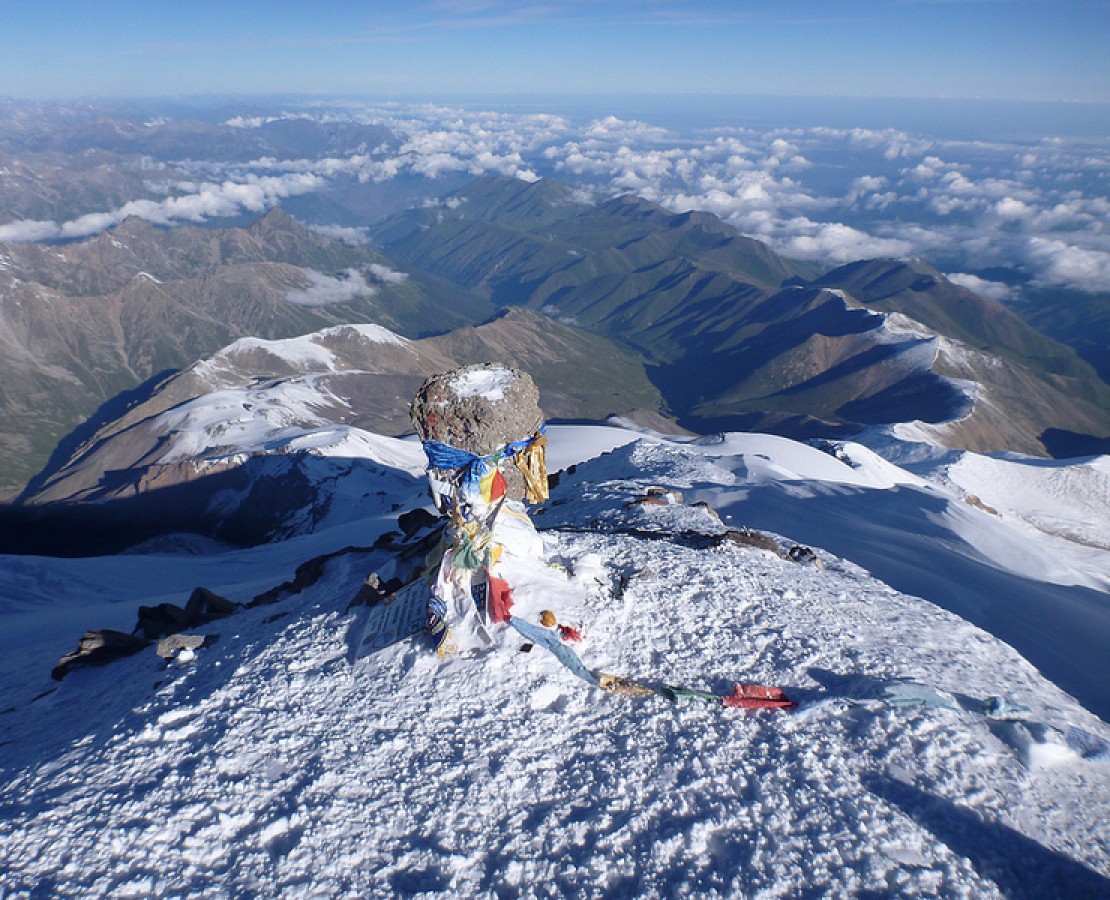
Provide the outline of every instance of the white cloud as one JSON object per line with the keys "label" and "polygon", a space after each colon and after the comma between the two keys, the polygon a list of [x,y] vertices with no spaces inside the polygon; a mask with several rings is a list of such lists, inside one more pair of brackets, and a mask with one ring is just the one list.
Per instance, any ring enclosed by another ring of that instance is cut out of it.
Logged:
{"label": "white cloud", "polygon": [[1066,286],[1092,292],[1110,292],[1110,252],[1073,245],[1062,240],[1037,237],[1030,237],[1025,244],[1025,253],[1027,261],[1036,272],[1035,280],[1038,284],[1050,286]]}
{"label": "white cloud", "polygon": [[638,120],[622,120],[612,114],[588,124],[584,130],[584,136],[589,140],[627,143],[641,141],[656,142],[666,140],[673,135],[667,130]]}
{"label": "white cloud", "polygon": [[275,117],[263,117],[259,116],[253,117],[236,116],[227,120],[223,123],[225,126],[243,129],[260,127],[268,122],[275,121]]}
{"label": "white cloud", "polygon": [[913,253],[914,248],[910,242],[899,239],[877,237],[842,223],[833,222],[817,223],[801,217],[788,224],[798,234],[777,241],[782,252],[789,256],[805,259],[829,260],[842,263],[860,259],[876,257],[905,257]]}
{"label": "white cloud", "polygon": [[991,211],[1001,220],[1021,220],[1030,219],[1034,214],[1034,209],[1021,200],[1010,197],[1006,197],[992,204]]}
{"label": "white cloud", "polygon": [[327,225],[311,224],[306,227],[333,240],[337,240],[353,246],[365,245],[369,243],[369,229],[365,227],[353,227],[334,225]]}
{"label": "white cloud", "polygon": [[952,282],[968,289],[975,293],[995,300],[1002,301],[1009,299],[1013,293],[1013,289],[1009,285],[999,282],[984,279],[969,273],[950,273],[945,276]]}
{"label": "white cloud", "polygon": [[225,181],[221,183],[181,183],[176,186],[187,193],[159,200],[143,199],[131,201],[111,211],[87,214],[61,224],[50,222],[18,221],[0,227],[0,240],[27,241],[86,237],[107,229],[134,215],[160,225],[171,225],[181,220],[201,222],[208,218],[233,216],[244,212],[261,212],[277,204],[282,198],[308,192],[323,187],[324,181],[319,176],[299,173],[282,176],[263,176],[249,175],[244,182]]}
{"label": "white cloud", "polygon": [[286,300],[297,305],[311,307],[331,305],[351,302],[373,296],[377,290],[369,284],[357,269],[347,269],[333,276],[328,275],[312,270],[306,270],[305,274],[309,283],[307,287],[287,292],[284,296]]}
{"label": "white cloud", "polygon": [[368,269],[374,278],[381,283],[390,284],[401,284],[409,278],[408,273],[396,271],[382,264],[369,264]]}
{"label": "white cloud", "polygon": [[53,239],[58,237],[61,231],[60,227],[57,222],[46,220],[16,220],[0,226],[0,242],[32,242]]}
{"label": "white cloud", "polygon": [[[311,115],[318,121],[353,121],[392,128],[400,141],[344,157],[292,160],[261,159],[235,164],[211,160],[175,164],[174,170],[191,172],[192,181],[147,186],[151,192],[166,191],[162,199],[140,200],[64,222],[25,220],[0,225],[0,240],[38,240],[91,234],[134,214],[163,225],[266,209],[286,197],[344,179],[378,183],[403,176],[427,178],[426,195],[441,193],[434,180],[493,172],[528,180],[550,173],[600,197],[632,191],[675,211],[706,209],[781,251],[833,263],[861,257],[922,255],[962,275],[989,265],[1022,267],[1040,283],[1106,290],[1103,261],[1110,253],[1110,204],[1103,175],[1110,163],[1110,142],[1095,140],[1046,140],[1035,145],[937,140],[892,129],[778,128],[716,128],[680,134],[645,121],[603,116],[577,124],[562,116],[471,110],[448,106],[319,101]],[[366,242],[364,230],[329,227],[323,233],[354,243]],[[258,128],[271,117],[236,117],[227,125]],[[982,290],[999,292],[990,282]]]}
{"label": "white cloud", "polygon": [[914,167],[902,169],[901,174],[905,177],[916,180],[923,181],[933,180],[945,173],[953,172],[959,168],[956,164],[946,162],[938,156],[927,156]]}
{"label": "white cloud", "polygon": [[857,196],[865,192],[873,192],[882,190],[889,184],[889,180],[884,176],[863,175],[854,179],[852,183],[851,194]]}

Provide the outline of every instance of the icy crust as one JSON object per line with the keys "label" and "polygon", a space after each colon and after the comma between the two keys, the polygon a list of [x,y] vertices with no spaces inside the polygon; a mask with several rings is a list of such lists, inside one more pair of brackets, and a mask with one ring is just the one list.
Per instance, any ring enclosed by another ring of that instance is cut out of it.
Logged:
{"label": "icy crust", "polygon": [[[338,556],[309,590],[205,628],[221,637],[185,664],[164,664],[151,653],[69,676],[55,692],[10,713],[0,754],[0,865],[7,891],[33,893],[48,883],[55,896],[802,896],[1095,896],[1110,874],[1110,764],[1078,757],[1060,734],[1074,725],[1105,741],[1110,730],[1048,682],[1010,648],[953,615],[892,590],[851,564],[824,554],[825,569],[801,567],[761,550],[709,550],[625,534],[547,532],[548,555],[560,567],[517,557],[508,570],[521,616],[549,607],[586,634],[578,648],[586,665],[651,681],[724,691],[736,680],[781,684],[802,706],[790,713],[753,713],[612,696],[585,685],[539,648],[522,654],[518,636],[503,631],[497,650],[442,662],[418,643],[394,646],[350,668],[347,632],[358,616],[345,611],[370,560]],[[894,708],[876,699],[893,678],[908,678],[942,692],[954,708]],[[977,702],[1000,693],[1029,709],[1018,721],[989,720]],[[620,510],[627,493],[616,480],[584,502]],[[678,507],[651,510],[658,531],[682,531]],[[716,463],[693,460],[685,472],[695,486]],[[640,525],[642,510],[629,510],[624,525]],[[243,591],[228,583],[215,585],[238,600]]]}
{"label": "icy crust", "polygon": [[159,416],[158,425],[166,440],[158,447],[158,463],[165,464],[191,459],[200,465],[263,453],[293,453],[303,451],[318,455],[369,459],[415,474],[423,473],[426,460],[420,448],[399,439],[382,436],[355,427],[333,424],[331,418],[317,412],[322,403],[332,408],[350,406],[344,400],[325,388],[318,377],[308,377],[284,380],[263,387],[216,391],[168,410]]}
{"label": "icy crust", "polygon": [[1062,461],[962,453],[957,462],[943,468],[938,474],[956,488],[975,496],[984,503],[1002,514],[1025,522],[1043,532],[1064,537],[1074,542],[1110,551],[1110,457],[1104,456],[1081,460]]}
{"label": "icy crust", "polygon": [[461,373],[450,382],[450,390],[460,399],[480,397],[490,402],[496,402],[504,398],[505,390],[511,385],[515,378],[514,374],[506,367],[491,367],[472,368]]}

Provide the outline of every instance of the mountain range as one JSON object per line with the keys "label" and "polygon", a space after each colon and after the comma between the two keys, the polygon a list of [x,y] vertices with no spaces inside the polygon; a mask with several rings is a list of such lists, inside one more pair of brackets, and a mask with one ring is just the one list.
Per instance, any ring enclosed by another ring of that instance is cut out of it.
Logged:
{"label": "mountain range", "polygon": [[[331,240],[276,209],[249,226],[159,228],[133,217],[93,239],[0,246],[0,477],[17,502],[0,505],[0,894],[90,896],[234,895],[513,896],[544,891],[566,896],[1106,896],[1110,879],[1104,823],[1110,810],[1110,689],[1104,666],[1110,631],[1110,456],[1047,460],[1110,435],[1108,385],[1073,351],[918,259],[861,261],[829,270],[782,257],[706,213],[674,213],[632,195],[600,200],[556,181],[487,178],[375,224],[368,247]],[[484,360],[515,365],[534,376],[548,420],[549,500],[492,517],[515,624],[491,624],[490,646],[440,657],[420,629],[427,607],[375,592],[437,541],[421,444],[408,435],[408,402],[427,374]],[[729,703],[775,692],[789,707],[751,710]],[[367,644],[415,612],[413,634]],[[743,427],[822,437],[804,442]],[[141,623],[165,621],[157,643]]]}
{"label": "mountain range", "polygon": [[[326,239],[277,208],[247,227],[163,229],[134,217],[93,238],[65,243],[0,244],[0,407],[7,425],[0,433],[0,491],[16,494],[49,462],[49,474],[72,469],[83,445],[130,407],[147,402],[166,378],[241,338],[283,339],[346,323],[375,323],[411,340],[482,325],[503,309],[521,307],[543,317],[510,319],[531,333],[515,361],[543,368],[552,358],[542,347],[547,336],[561,347],[565,365],[537,374],[551,396],[584,356],[609,359],[611,372],[587,385],[584,374],[554,413],[571,419],[649,411],[693,431],[745,428],[805,437],[844,434],[914,423],[919,432],[949,447],[1063,456],[1099,450],[1110,433],[1110,388],[1074,350],[1043,335],[1000,304],[958,286],[922,260],[869,260],[827,271],[780,256],[706,212],[673,213],[635,196],[596,201],[589,193],[556,181],[484,176],[439,201],[391,216],[371,229],[372,248]],[[404,429],[403,401],[374,425]],[[269,358],[260,357],[252,378],[275,378]],[[72,482],[87,492],[98,479],[90,475]],[[453,341],[461,347],[476,332],[463,330]]]}
{"label": "mountain range", "polygon": [[102,418],[130,400],[119,396],[151,379],[182,369],[240,337],[287,338],[339,323],[372,321],[415,335],[480,321],[492,314],[490,304],[437,280],[395,271],[379,253],[333,241],[303,227],[278,209],[246,228],[208,229],[193,227],[162,229],[135,217],[96,237],[62,244],[0,243],[0,411],[6,424],[0,431],[0,490],[15,491],[47,461],[58,441],[107,402]]}
{"label": "mountain range", "polygon": [[638,197],[622,196],[591,206],[566,186],[489,176],[471,183],[433,209],[416,209],[390,218],[373,229],[376,245],[391,257],[487,295],[497,304],[523,304],[625,343],[644,354],[651,376],[678,422],[694,431],[741,427],[805,436],[918,420],[932,425],[946,445],[979,450],[1011,450],[1040,454],[1070,450],[1068,435],[1110,435],[1110,388],[1073,349],[1046,337],[999,303],[954,284],[922,260],[875,260],[853,263],[819,275],[810,264],[785,259],[706,212],[672,213]]}
{"label": "mountain range", "polygon": [[[232,543],[252,545],[286,536],[303,524],[305,498],[312,497],[313,516],[323,515],[357,461],[336,459],[355,430],[398,435],[411,431],[407,406],[428,373],[489,360],[511,360],[531,373],[541,389],[542,406],[549,417],[603,419],[616,411],[646,424],[667,426],[655,413],[660,398],[635,357],[602,338],[554,322],[529,310],[511,309],[478,327],[466,327],[438,336],[411,341],[375,325],[340,325],[304,337],[281,340],[242,339],[158,384],[147,397],[97,428],[87,428],[25,489],[22,506],[0,512],[0,545],[7,551],[50,553],[61,547],[76,555],[122,549],[167,533],[192,532]],[[303,433],[322,429],[330,437],[304,444]],[[253,434],[268,435],[255,450],[243,450]],[[327,467],[335,468],[331,478],[320,474]]]}

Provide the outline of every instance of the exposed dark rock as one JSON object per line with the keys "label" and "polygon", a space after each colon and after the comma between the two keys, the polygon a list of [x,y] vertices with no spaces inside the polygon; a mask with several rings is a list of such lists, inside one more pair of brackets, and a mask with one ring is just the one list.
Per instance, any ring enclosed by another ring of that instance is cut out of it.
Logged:
{"label": "exposed dark rock", "polygon": [[198,587],[192,593],[184,608],[175,604],[165,603],[154,606],[140,606],[139,617],[133,633],[148,640],[152,640],[183,631],[232,614],[238,609],[238,605],[203,587]]}
{"label": "exposed dark rock", "polygon": [[140,606],[138,614],[138,621],[132,633],[148,641],[188,629],[193,623],[183,607],[170,603],[163,603],[156,606]]}
{"label": "exposed dark rock", "polygon": [[149,645],[149,641],[138,637],[114,630],[103,629],[88,631],[80,639],[77,650],[62,657],[52,672],[52,677],[57,680],[64,678],[74,666],[102,665],[124,656],[132,655]]}
{"label": "exposed dark rock", "polygon": [[349,604],[348,609],[361,605],[372,607],[384,602],[404,586],[400,578],[388,578],[383,581],[379,574],[375,572],[368,576],[354,598]]}
{"label": "exposed dark rock", "polygon": [[310,559],[298,566],[292,580],[286,581],[256,596],[245,605],[249,608],[275,603],[287,596],[294,595],[315,583],[322,577],[327,563],[336,558],[350,554],[363,554],[368,552],[368,548],[349,546],[340,550]]}
{"label": "exposed dark rock", "polygon": [[432,526],[438,523],[439,517],[424,508],[417,508],[401,514],[398,518],[398,523],[404,534],[405,540],[409,540],[421,529]]}
{"label": "exposed dark rock", "polygon": [[198,624],[227,616],[237,611],[238,605],[204,587],[196,587],[190,597],[185,608],[186,614]]}
{"label": "exposed dark rock", "polygon": [[207,637],[203,635],[187,634],[174,634],[158,641],[156,648],[157,655],[166,660],[173,659],[180,650],[195,650],[204,646],[209,642]]}
{"label": "exposed dark rock", "polygon": [[802,564],[817,564],[819,561],[815,553],[811,548],[800,545],[792,545],[786,553],[786,557],[792,561]]}
{"label": "exposed dark rock", "polygon": [[721,521],[719,513],[707,502],[702,499],[691,504],[692,508],[702,509],[716,521]]}
{"label": "exposed dark rock", "polygon": [[762,533],[744,528],[739,530],[731,529],[726,532],[724,538],[737,545],[767,550],[779,554],[780,550],[778,544],[770,537]]}

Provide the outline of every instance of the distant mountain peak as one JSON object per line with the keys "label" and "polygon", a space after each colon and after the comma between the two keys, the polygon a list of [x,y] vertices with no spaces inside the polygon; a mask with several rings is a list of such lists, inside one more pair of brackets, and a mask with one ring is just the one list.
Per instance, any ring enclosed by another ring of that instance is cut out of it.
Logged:
{"label": "distant mountain peak", "polygon": [[315,235],[315,233],[299,222],[287,212],[279,206],[275,206],[268,211],[248,227],[248,231],[259,232],[267,230],[300,231]]}
{"label": "distant mountain peak", "polygon": [[[505,175],[493,174],[481,176],[448,195],[436,210],[437,215],[452,219],[478,219],[504,226],[528,231],[538,229],[567,218],[592,205],[582,191],[562,182],[547,178],[531,181]],[[427,210],[409,211],[418,216],[427,214]]]}
{"label": "distant mountain peak", "polygon": [[146,237],[156,231],[156,226],[148,220],[136,215],[129,215],[109,231],[104,233],[118,237]]}
{"label": "distant mountain peak", "polygon": [[634,194],[624,194],[612,198],[600,205],[599,209],[605,212],[618,215],[631,216],[664,215],[669,216],[673,215],[659,205]]}

